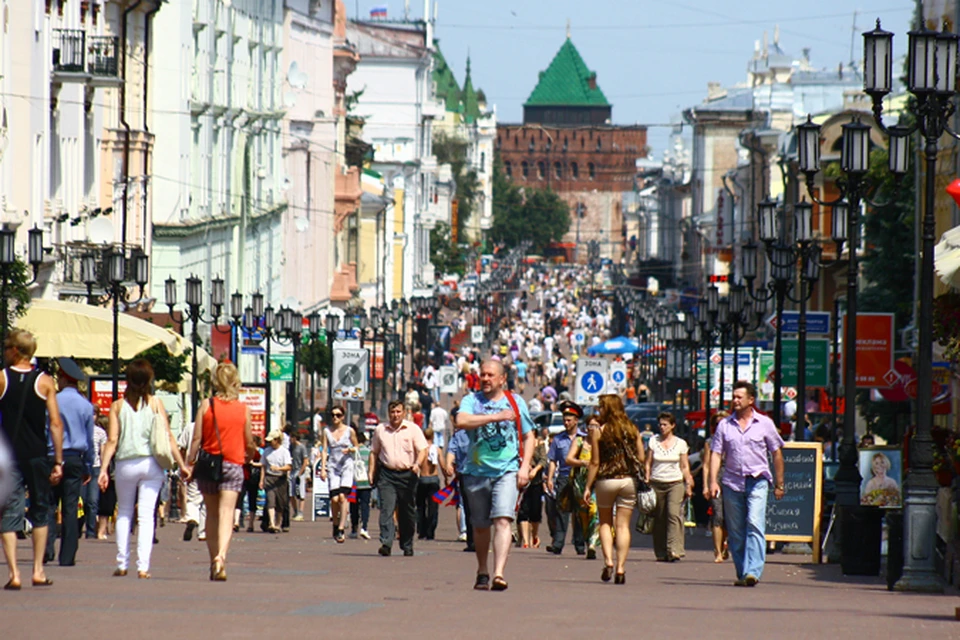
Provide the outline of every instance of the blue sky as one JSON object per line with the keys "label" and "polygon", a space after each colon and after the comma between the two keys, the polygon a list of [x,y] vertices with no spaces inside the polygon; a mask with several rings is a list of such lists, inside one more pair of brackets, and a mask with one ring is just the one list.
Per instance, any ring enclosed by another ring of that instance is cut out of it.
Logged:
{"label": "blue sky", "polygon": [[[495,104],[500,122],[521,122],[522,105],[565,38],[567,19],[570,23],[572,39],[589,67],[597,73],[598,83],[612,105],[615,124],[647,124],[654,158],[659,159],[667,142],[671,123],[678,122],[682,109],[702,102],[710,80],[728,86],[743,81],[755,41],[762,40],[765,30],[771,43],[778,24],[780,47],[790,55],[810,47],[813,67],[835,69],[840,62],[849,62],[854,22],[853,59],[862,58],[862,32],[871,29],[879,16],[886,30],[895,32],[894,47],[898,55],[904,54],[913,5],[910,0],[808,0],[802,3],[771,2],[767,0],[683,0],[679,1],[613,0],[440,0],[436,35],[446,58],[462,84],[466,57],[470,53],[474,85],[484,90],[490,103]],[[349,17],[368,15],[370,7],[386,5],[391,19],[403,17],[404,0],[345,0]],[[410,15],[422,16],[423,0],[410,0]]]}

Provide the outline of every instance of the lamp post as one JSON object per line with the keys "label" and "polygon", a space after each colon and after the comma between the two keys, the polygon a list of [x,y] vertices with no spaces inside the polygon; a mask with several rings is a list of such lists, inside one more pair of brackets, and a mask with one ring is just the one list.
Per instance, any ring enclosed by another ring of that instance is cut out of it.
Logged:
{"label": "lamp post", "polygon": [[[316,409],[316,370],[319,363],[319,358],[314,358],[310,372],[310,409],[311,433],[314,437],[318,434],[313,434],[313,422]],[[310,344],[313,348],[320,337],[322,329],[323,331],[322,319],[319,313],[315,311],[308,316]]]}
{"label": "lamp post", "polygon": [[[377,379],[376,373],[378,338],[378,331],[381,325],[381,313],[379,307],[374,306],[370,309],[369,322],[373,337],[373,345],[370,370],[371,390],[370,388],[371,395],[370,410],[376,413]],[[382,380],[382,387],[387,382]]]}
{"label": "lamp post", "polygon": [[[15,230],[4,227],[0,229],[0,282],[2,286],[0,293],[0,338],[0,344],[5,344],[9,326],[9,287],[15,271],[15,266],[18,260],[15,252],[16,236]],[[27,287],[36,281],[43,258],[43,233],[41,229],[34,227],[28,231],[28,261],[33,271],[33,276],[24,283]]]}
{"label": "lamp post", "polygon": [[960,138],[949,126],[949,118],[955,112],[958,48],[958,37],[952,33],[931,31],[924,28],[908,32],[907,85],[917,99],[907,107],[917,120],[911,128],[899,127],[884,128],[882,123],[883,99],[892,89],[893,34],[882,30],[878,19],[876,29],[864,33],[864,90],[872,98],[873,112],[879,126],[890,135],[890,169],[897,176],[906,172],[908,157],[906,138],[918,130],[923,139],[925,168],[924,212],[921,229],[921,252],[919,270],[919,292],[917,368],[916,433],[910,441],[910,463],[905,483],[904,516],[904,568],[902,577],[894,588],[906,591],[940,592],[944,588],[936,572],[934,548],[936,515],[935,506],[937,486],[933,472],[932,399],[934,260],[936,185],[936,164],[940,139],[945,132],[955,139]]}
{"label": "lamp post", "polygon": [[282,337],[290,341],[293,352],[292,393],[287,393],[286,419],[292,423],[297,423],[297,413],[299,409],[299,349],[302,336],[302,314],[288,307],[281,307],[280,314],[282,329]]}
{"label": "lamp post", "polygon": [[333,378],[335,374],[333,370],[333,351],[337,335],[340,322],[340,316],[329,311],[325,318],[325,324],[327,343],[331,351],[331,364],[328,379],[328,385],[326,409],[327,419],[331,425],[333,423],[330,414],[332,410],[333,396]]}
{"label": "lamp post", "polygon": [[268,434],[271,429],[272,394],[270,368],[271,346],[271,340],[282,332],[283,327],[281,315],[277,314],[271,305],[264,306],[264,296],[259,291],[251,295],[251,305],[244,310],[242,323],[245,330],[251,334],[255,331],[262,330],[263,339],[265,346],[265,379],[266,383],[265,398],[266,407],[265,414],[265,429]]}
{"label": "lamp post", "polygon": [[[93,253],[86,253],[81,258],[81,278],[87,288],[87,300],[89,305],[112,303],[112,361],[111,371],[113,400],[118,399],[119,371],[119,309],[121,302],[127,302],[129,292],[123,283],[127,279],[128,267],[128,258],[121,249],[115,248],[107,254],[98,271],[97,256]],[[139,288],[139,294],[142,299],[149,276],[149,257],[140,250],[134,250],[129,259],[129,268],[134,281]],[[94,296],[93,289],[96,284],[103,285],[104,291],[103,296]],[[6,318],[6,294],[4,294],[4,321]]]}

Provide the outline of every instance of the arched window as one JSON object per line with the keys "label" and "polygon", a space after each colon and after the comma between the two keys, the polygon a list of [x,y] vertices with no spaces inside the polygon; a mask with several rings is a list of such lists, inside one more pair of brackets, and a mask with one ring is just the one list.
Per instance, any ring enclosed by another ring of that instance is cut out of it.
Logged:
{"label": "arched window", "polygon": [[602,150],[602,141],[598,136],[598,138],[596,142],[596,151],[598,151],[598,152]]}
{"label": "arched window", "polygon": [[593,181],[596,177],[596,168],[594,164],[595,163],[588,163],[588,171],[589,179]]}
{"label": "arched window", "polygon": [[514,147],[517,148],[519,147],[519,140],[518,136],[515,135],[514,138]]}
{"label": "arched window", "polygon": [[568,148],[568,138],[564,137],[562,149],[563,152],[567,152]]}
{"label": "arched window", "polygon": [[547,152],[551,151],[552,147],[552,139],[548,137],[545,144],[545,149]]}
{"label": "arched window", "polygon": [[559,162],[554,162],[554,169],[555,175],[557,179],[563,179],[563,173],[562,164]]}
{"label": "arched window", "polygon": [[529,176],[529,166],[527,162],[526,161],[522,161],[521,168],[522,176],[525,181]]}
{"label": "arched window", "polygon": [[531,153],[535,151],[535,144],[533,139],[532,138],[529,142],[528,149]]}
{"label": "arched window", "polygon": [[485,152],[481,152],[480,155],[480,163],[479,170],[480,174],[485,172],[486,162],[486,157]]}
{"label": "arched window", "polygon": [[537,166],[538,174],[538,179],[545,180],[546,166],[544,161],[539,161]]}
{"label": "arched window", "polygon": [[577,180],[579,177],[579,168],[577,162],[572,162],[570,165],[571,177],[573,180]]}
{"label": "arched window", "polygon": [[512,179],[512,163],[508,161],[504,163],[504,170],[507,177],[511,177]]}

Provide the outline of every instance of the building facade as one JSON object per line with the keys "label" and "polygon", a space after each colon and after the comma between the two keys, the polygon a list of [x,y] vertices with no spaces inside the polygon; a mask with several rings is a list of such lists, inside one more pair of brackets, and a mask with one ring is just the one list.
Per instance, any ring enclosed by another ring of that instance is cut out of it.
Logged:
{"label": "building facade", "polygon": [[611,123],[612,107],[597,84],[596,73],[588,69],[572,41],[568,36],[524,105],[524,123],[498,125],[496,142],[505,174],[516,183],[555,191],[570,206],[571,226],[563,241],[576,244],[578,261],[586,260],[585,243],[598,240],[602,257],[621,261],[625,247],[624,194],[634,190],[638,160],[647,157],[647,129],[643,126],[619,126]]}

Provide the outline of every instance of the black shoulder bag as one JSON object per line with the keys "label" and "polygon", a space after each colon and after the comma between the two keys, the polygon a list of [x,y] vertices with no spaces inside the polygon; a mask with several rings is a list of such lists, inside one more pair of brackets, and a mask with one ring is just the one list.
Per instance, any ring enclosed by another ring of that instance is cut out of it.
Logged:
{"label": "black shoulder bag", "polygon": [[213,417],[213,422],[217,437],[221,454],[212,454],[203,449],[202,444],[194,467],[194,478],[201,479],[215,483],[221,482],[223,475],[222,467],[223,459],[223,449],[215,411],[215,399],[211,397],[210,406]]}

